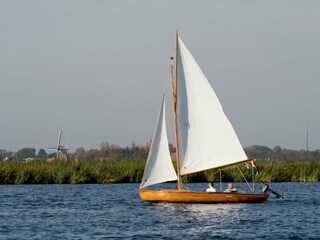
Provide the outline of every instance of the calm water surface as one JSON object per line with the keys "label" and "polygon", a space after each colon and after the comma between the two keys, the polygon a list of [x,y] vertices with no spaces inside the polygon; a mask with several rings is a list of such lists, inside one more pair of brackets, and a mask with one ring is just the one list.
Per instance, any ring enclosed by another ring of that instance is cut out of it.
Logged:
{"label": "calm water surface", "polygon": [[[271,195],[267,202],[260,204],[154,204],[142,202],[138,194],[138,184],[90,185],[0,185],[0,239],[124,239],[262,239],[320,239],[320,183],[271,183],[271,188],[284,194],[285,200],[278,200]],[[187,185],[191,189],[206,189],[206,183]],[[236,187],[245,188],[244,184],[235,184]],[[166,187],[175,186],[168,183]],[[261,184],[255,186],[261,188]]]}

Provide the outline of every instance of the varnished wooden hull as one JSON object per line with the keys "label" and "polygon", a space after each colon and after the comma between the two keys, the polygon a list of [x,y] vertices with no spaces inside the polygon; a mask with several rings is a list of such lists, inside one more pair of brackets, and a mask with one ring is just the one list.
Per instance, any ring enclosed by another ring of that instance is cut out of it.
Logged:
{"label": "varnished wooden hull", "polygon": [[179,203],[203,203],[207,204],[212,203],[212,204],[219,203],[260,203],[265,201],[269,198],[267,194],[240,193],[230,193],[218,192],[214,193],[204,192],[189,191],[181,190],[170,190],[164,189],[166,190],[140,190],[139,193],[142,200],[150,202],[156,202]]}

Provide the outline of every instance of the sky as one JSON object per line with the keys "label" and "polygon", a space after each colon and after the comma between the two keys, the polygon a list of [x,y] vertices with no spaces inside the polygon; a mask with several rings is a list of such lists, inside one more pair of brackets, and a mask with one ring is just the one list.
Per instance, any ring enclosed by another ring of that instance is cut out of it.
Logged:
{"label": "sky", "polygon": [[[211,1],[171,0],[80,0],[76,1],[66,0],[0,0],[0,149],[16,151],[24,147],[44,148],[56,146],[59,129],[63,131],[62,143],[74,150],[79,147],[98,148],[103,140],[121,146],[130,146],[132,141],[139,145],[147,142],[152,137],[164,90],[170,93],[169,74],[170,57],[174,55],[176,27],[180,36],[202,69],[217,95],[243,146],[261,145],[270,147],[279,146],[283,148],[300,150],[306,148],[306,127],[309,126],[309,150],[320,149],[320,113],[319,109],[320,75],[320,1],[276,0]],[[167,98],[167,121],[172,122],[171,103]],[[169,142],[174,142],[172,124],[168,123]]]}

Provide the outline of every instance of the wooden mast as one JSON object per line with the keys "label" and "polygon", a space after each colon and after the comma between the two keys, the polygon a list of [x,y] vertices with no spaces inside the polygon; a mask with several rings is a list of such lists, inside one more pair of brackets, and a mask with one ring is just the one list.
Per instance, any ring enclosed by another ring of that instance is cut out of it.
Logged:
{"label": "wooden mast", "polygon": [[[178,146],[177,128],[177,124],[176,109],[176,99],[174,82],[173,73],[173,66],[171,63],[170,68],[170,76],[172,91],[172,103],[174,115],[174,131],[175,141],[175,145]],[[176,160],[177,174],[178,178],[177,180],[178,186],[178,190],[182,189],[181,188],[180,176],[179,171],[180,169],[179,164],[179,160],[178,147],[176,147]]]}
{"label": "wooden mast", "polygon": [[176,154],[176,162],[178,181],[177,180],[178,186],[178,190],[181,190],[180,170],[179,155],[179,142],[178,138],[177,119],[177,97],[178,77],[178,28],[176,31],[176,45],[175,68],[175,83],[174,85],[173,72],[173,67],[174,66],[170,65],[170,75],[172,87],[172,99],[174,114],[174,130],[175,136]]}

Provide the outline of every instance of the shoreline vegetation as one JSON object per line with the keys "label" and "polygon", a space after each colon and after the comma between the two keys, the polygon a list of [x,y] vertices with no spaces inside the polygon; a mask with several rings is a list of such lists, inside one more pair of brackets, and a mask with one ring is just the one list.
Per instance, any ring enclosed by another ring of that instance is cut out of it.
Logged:
{"label": "shoreline vegetation", "polygon": [[[117,160],[103,160],[99,161],[83,160],[78,161],[74,160],[57,160],[52,162],[42,161],[25,162],[17,161],[0,162],[0,184],[99,184],[122,183],[140,183],[142,178],[145,164],[145,160],[119,159]],[[320,161],[287,161],[282,160],[274,161],[259,160],[255,162],[259,169],[259,174],[254,177],[255,182],[319,182],[320,178]],[[245,182],[237,167],[239,167],[248,181],[252,181],[252,173],[251,169],[246,169],[245,164],[239,164],[234,167],[230,167],[222,170],[221,173],[223,182]],[[182,177],[184,182],[206,182],[210,181],[219,182],[220,176],[219,170],[208,170],[210,171]]]}

